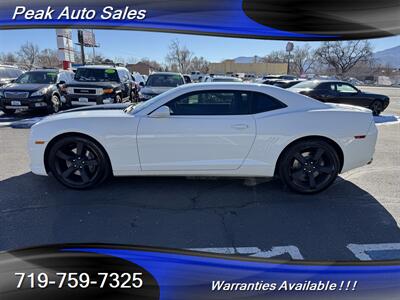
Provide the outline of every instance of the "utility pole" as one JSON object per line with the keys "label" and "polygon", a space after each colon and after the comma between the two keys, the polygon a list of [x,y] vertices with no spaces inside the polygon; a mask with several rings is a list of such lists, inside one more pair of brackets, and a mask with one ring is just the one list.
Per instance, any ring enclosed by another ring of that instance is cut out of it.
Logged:
{"label": "utility pole", "polygon": [[288,42],[286,46],[286,51],[288,52],[287,67],[287,72],[288,76],[290,72],[290,56],[291,52],[293,49],[294,48],[294,44],[292,42]]}

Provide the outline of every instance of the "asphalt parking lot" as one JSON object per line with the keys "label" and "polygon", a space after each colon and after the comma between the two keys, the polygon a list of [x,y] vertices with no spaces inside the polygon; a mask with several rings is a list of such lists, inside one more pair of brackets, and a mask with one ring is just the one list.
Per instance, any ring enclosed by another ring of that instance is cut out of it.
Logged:
{"label": "asphalt parking lot", "polygon": [[365,90],[390,95],[391,103],[387,110],[376,121],[379,125],[379,135],[374,162],[370,165],[342,174],[331,188],[317,195],[305,196],[290,193],[276,180],[260,182],[256,185],[244,184],[243,180],[188,178],[115,178],[95,190],[85,191],[75,191],[64,188],[51,177],[40,177],[30,173],[28,153],[26,148],[29,129],[16,129],[11,127],[19,119],[28,119],[24,124],[39,116],[22,115],[17,118],[0,118],[0,251],[37,245],[72,242],[131,244],[180,248],[258,256],[315,260],[391,259],[400,257],[400,123],[395,121],[400,114],[400,88],[361,87]]}

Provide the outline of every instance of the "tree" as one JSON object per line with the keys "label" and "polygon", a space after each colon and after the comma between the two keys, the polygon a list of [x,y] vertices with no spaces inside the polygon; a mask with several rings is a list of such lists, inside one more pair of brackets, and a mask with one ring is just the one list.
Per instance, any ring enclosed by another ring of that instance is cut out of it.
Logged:
{"label": "tree", "polygon": [[38,55],[37,60],[37,64],[41,66],[42,67],[54,68],[58,68],[62,65],[61,64],[58,58],[57,50],[47,49],[43,49]]}
{"label": "tree", "polygon": [[18,63],[18,59],[14,53],[9,52],[7,53],[1,53],[0,56],[0,62],[3,64],[13,65]]}
{"label": "tree", "polygon": [[315,56],[314,51],[311,50],[311,46],[309,44],[305,44],[303,47],[297,46],[294,49],[291,55],[291,63],[290,65],[291,69],[291,73],[293,73],[299,76],[304,74],[312,68],[316,60]]}
{"label": "tree", "polygon": [[199,71],[205,74],[207,74],[209,71],[209,61],[208,61],[203,57],[198,57],[196,56],[192,58],[191,65],[191,70],[194,71]]}
{"label": "tree", "polygon": [[37,62],[39,54],[39,50],[38,46],[33,44],[33,43],[28,42],[21,46],[21,47],[18,53],[19,59],[20,57],[20,62],[23,66],[29,70],[33,68]]}
{"label": "tree", "polygon": [[262,59],[263,62],[268,63],[287,63],[287,54],[286,52],[282,50],[277,50],[279,51],[273,51],[271,52]]}
{"label": "tree", "polygon": [[192,52],[188,50],[185,46],[181,46],[178,40],[173,40],[175,41],[172,41],[169,47],[169,51],[166,57],[166,60],[172,70],[175,65],[175,67],[179,72],[183,73],[187,73],[189,70],[191,66],[191,62],[193,54]]}
{"label": "tree", "polygon": [[318,59],[321,63],[326,64],[334,69],[336,74],[340,77],[344,76],[357,64],[363,61],[369,61],[372,57],[372,49],[370,43],[367,41],[358,40],[356,41],[349,41],[345,42],[341,41],[329,42],[325,42],[316,50],[315,54]]}

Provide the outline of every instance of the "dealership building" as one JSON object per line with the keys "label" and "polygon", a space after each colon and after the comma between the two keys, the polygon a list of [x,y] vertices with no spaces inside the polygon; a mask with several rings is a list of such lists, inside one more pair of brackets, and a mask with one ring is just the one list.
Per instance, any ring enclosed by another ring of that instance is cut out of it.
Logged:
{"label": "dealership building", "polygon": [[233,60],[225,60],[219,63],[210,63],[209,68],[209,73],[214,74],[240,73],[245,73],[261,75],[264,74],[287,74],[287,63],[263,63],[259,62],[249,63],[237,63]]}

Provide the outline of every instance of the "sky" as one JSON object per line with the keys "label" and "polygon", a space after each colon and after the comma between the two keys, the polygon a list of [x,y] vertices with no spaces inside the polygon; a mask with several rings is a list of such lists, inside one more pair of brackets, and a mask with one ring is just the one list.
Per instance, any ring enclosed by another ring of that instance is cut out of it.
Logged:
{"label": "sky", "polygon": [[[163,62],[168,51],[168,47],[171,41],[177,39],[181,45],[184,45],[197,56],[202,56],[212,62],[217,62],[242,56],[264,56],[274,50],[284,50],[286,45],[287,41],[260,40],[236,38],[229,38],[167,33],[148,32],[117,30],[95,30],[96,40],[101,46],[95,50],[104,56],[111,59],[120,58],[127,60],[130,58],[148,58]],[[19,29],[17,30],[0,30],[0,52],[17,52],[20,46],[28,41],[38,45],[40,49],[48,48],[57,49],[55,29]],[[370,40],[374,52],[400,45],[400,36],[375,39]],[[321,42],[307,42],[313,47],[318,47]],[[73,41],[77,42],[77,35],[76,30],[73,30]],[[306,42],[296,42],[295,40],[294,45],[302,45]],[[86,51],[92,51],[88,47]]]}

